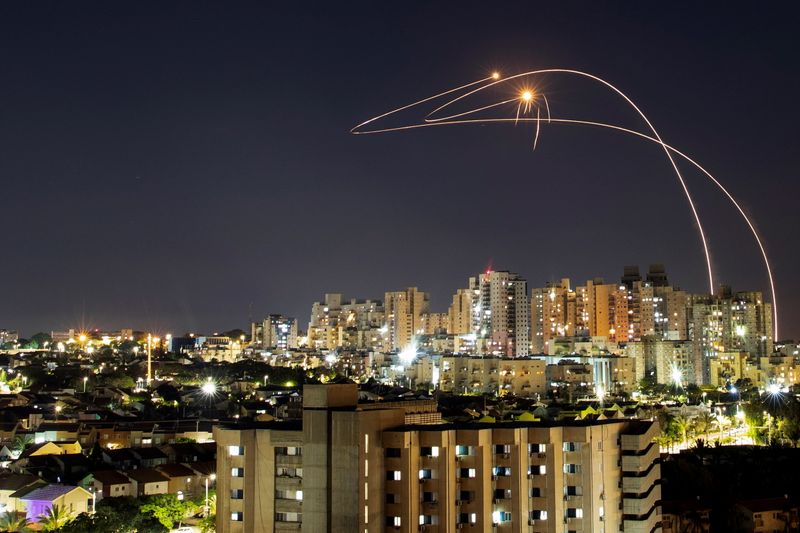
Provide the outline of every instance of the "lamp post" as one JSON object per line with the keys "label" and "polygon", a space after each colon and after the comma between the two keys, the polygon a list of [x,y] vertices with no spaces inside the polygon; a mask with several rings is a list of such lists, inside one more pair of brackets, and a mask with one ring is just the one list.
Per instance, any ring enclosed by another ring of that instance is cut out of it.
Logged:
{"label": "lamp post", "polygon": [[216,475],[213,473],[206,477],[205,482],[205,496],[204,517],[208,517],[210,511],[209,488],[209,479],[214,480],[216,479]]}

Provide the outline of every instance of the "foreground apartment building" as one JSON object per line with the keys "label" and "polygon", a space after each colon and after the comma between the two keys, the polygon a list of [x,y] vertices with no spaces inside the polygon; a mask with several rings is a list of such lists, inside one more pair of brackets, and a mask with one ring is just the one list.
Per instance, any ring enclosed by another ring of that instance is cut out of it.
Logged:
{"label": "foreground apartment building", "polygon": [[217,530],[222,533],[323,532],[375,533],[380,532],[542,532],[555,533],[624,532],[647,533],[660,530],[660,474],[658,446],[652,442],[659,429],[655,422],[622,420],[582,421],[553,423],[531,422],[407,425],[402,407],[359,409],[356,385],[307,385],[304,390],[304,414],[302,423],[241,424],[214,428],[217,442]]}

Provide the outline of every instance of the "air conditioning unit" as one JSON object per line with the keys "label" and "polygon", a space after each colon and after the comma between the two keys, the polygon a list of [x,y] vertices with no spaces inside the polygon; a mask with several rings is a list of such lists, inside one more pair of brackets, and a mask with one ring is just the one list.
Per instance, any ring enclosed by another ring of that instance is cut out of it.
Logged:
{"label": "air conditioning unit", "polygon": [[510,458],[510,454],[508,453],[503,453],[502,456],[505,460],[506,459]]}
{"label": "air conditioning unit", "polygon": [[546,454],[544,453],[539,453],[537,457],[540,458],[544,459],[546,456]]}

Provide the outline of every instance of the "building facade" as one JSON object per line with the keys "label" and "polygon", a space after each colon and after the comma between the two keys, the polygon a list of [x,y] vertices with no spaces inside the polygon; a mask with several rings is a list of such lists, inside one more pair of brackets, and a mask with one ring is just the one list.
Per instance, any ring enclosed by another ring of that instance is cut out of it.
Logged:
{"label": "building facade", "polygon": [[219,426],[214,430],[217,443],[217,530],[222,533],[303,531],[308,533],[337,532],[451,532],[457,530],[489,532],[624,532],[648,533],[657,529],[660,518],[660,476],[657,422],[624,420],[578,421],[557,423],[517,422],[490,424],[450,424],[406,425],[402,407],[358,409],[356,385],[305,386],[303,425],[283,423]]}

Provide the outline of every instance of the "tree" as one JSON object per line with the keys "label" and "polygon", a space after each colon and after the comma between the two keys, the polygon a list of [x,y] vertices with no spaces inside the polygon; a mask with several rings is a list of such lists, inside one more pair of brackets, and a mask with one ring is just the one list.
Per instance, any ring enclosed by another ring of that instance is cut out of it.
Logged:
{"label": "tree", "polygon": [[37,347],[42,348],[47,344],[52,344],[52,339],[50,335],[44,332],[40,332],[33,335],[30,339],[30,343],[36,343]]}
{"label": "tree", "polygon": [[0,514],[0,532],[7,533],[12,533],[27,532],[30,521],[23,515],[19,515],[14,512],[7,512]]}
{"label": "tree", "polygon": [[20,434],[15,436],[11,443],[10,450],[18,455],[22,453],[29,445],[33,444],[34,440],[32,434]]}
{"label": "tree", "polygon": [[694,429],[697,434],[703,434],[707,443],[708,440],[708,434],[714,423],[715,417],[710,412],[706,411],[702,411],[694,420]]}
{"label": "tree", "polygon": [[146,502],[140,509],[142,513],[152,516],[161,524],[168,529],[172,529],[176,522],[182,521],[192,510],[196,509],[197,504],[190,501],[182,501],[178,500],[177,496],[172,494],[162,494],[149,497]]}
{"label": "tree", "polygon": [[216,495],[212,494],[208,500],[209,510],[208,514],[200,521],[199,526],[202,533],[216,533]]}
{"label": "tree", "polygon": [[95,514],[82,513],[74,520],[60,529],[58,533],[84,533],[96,531],[106,533],[164,533],[169,530],[151,516],[143,514],[140,510],[140,501],[134,498],[126,497],[115,497],[113,498],[106,498],[98,502]]}
{"label": "tree", "polygon": [[673,418],[671,422],[677,432],[680,436],[680,443],[682,444],[686,442],[688,437],[688,433],[690,428],[690,422],[689,418],[682,414],[678,414]]}
{"label": "tree", "polygon": [[61,506],[54,505],[49,508],[41,515],[39,515],[39,523],[44,531],[57,531],[67,524],[74,518],[71,513]]}
{"label": "tree", "polygon": [[118,371],[112,373],[101,375],[98,380],[105,386],[120,388],[135,388],[136,382],[133,377],[124,372]]}

